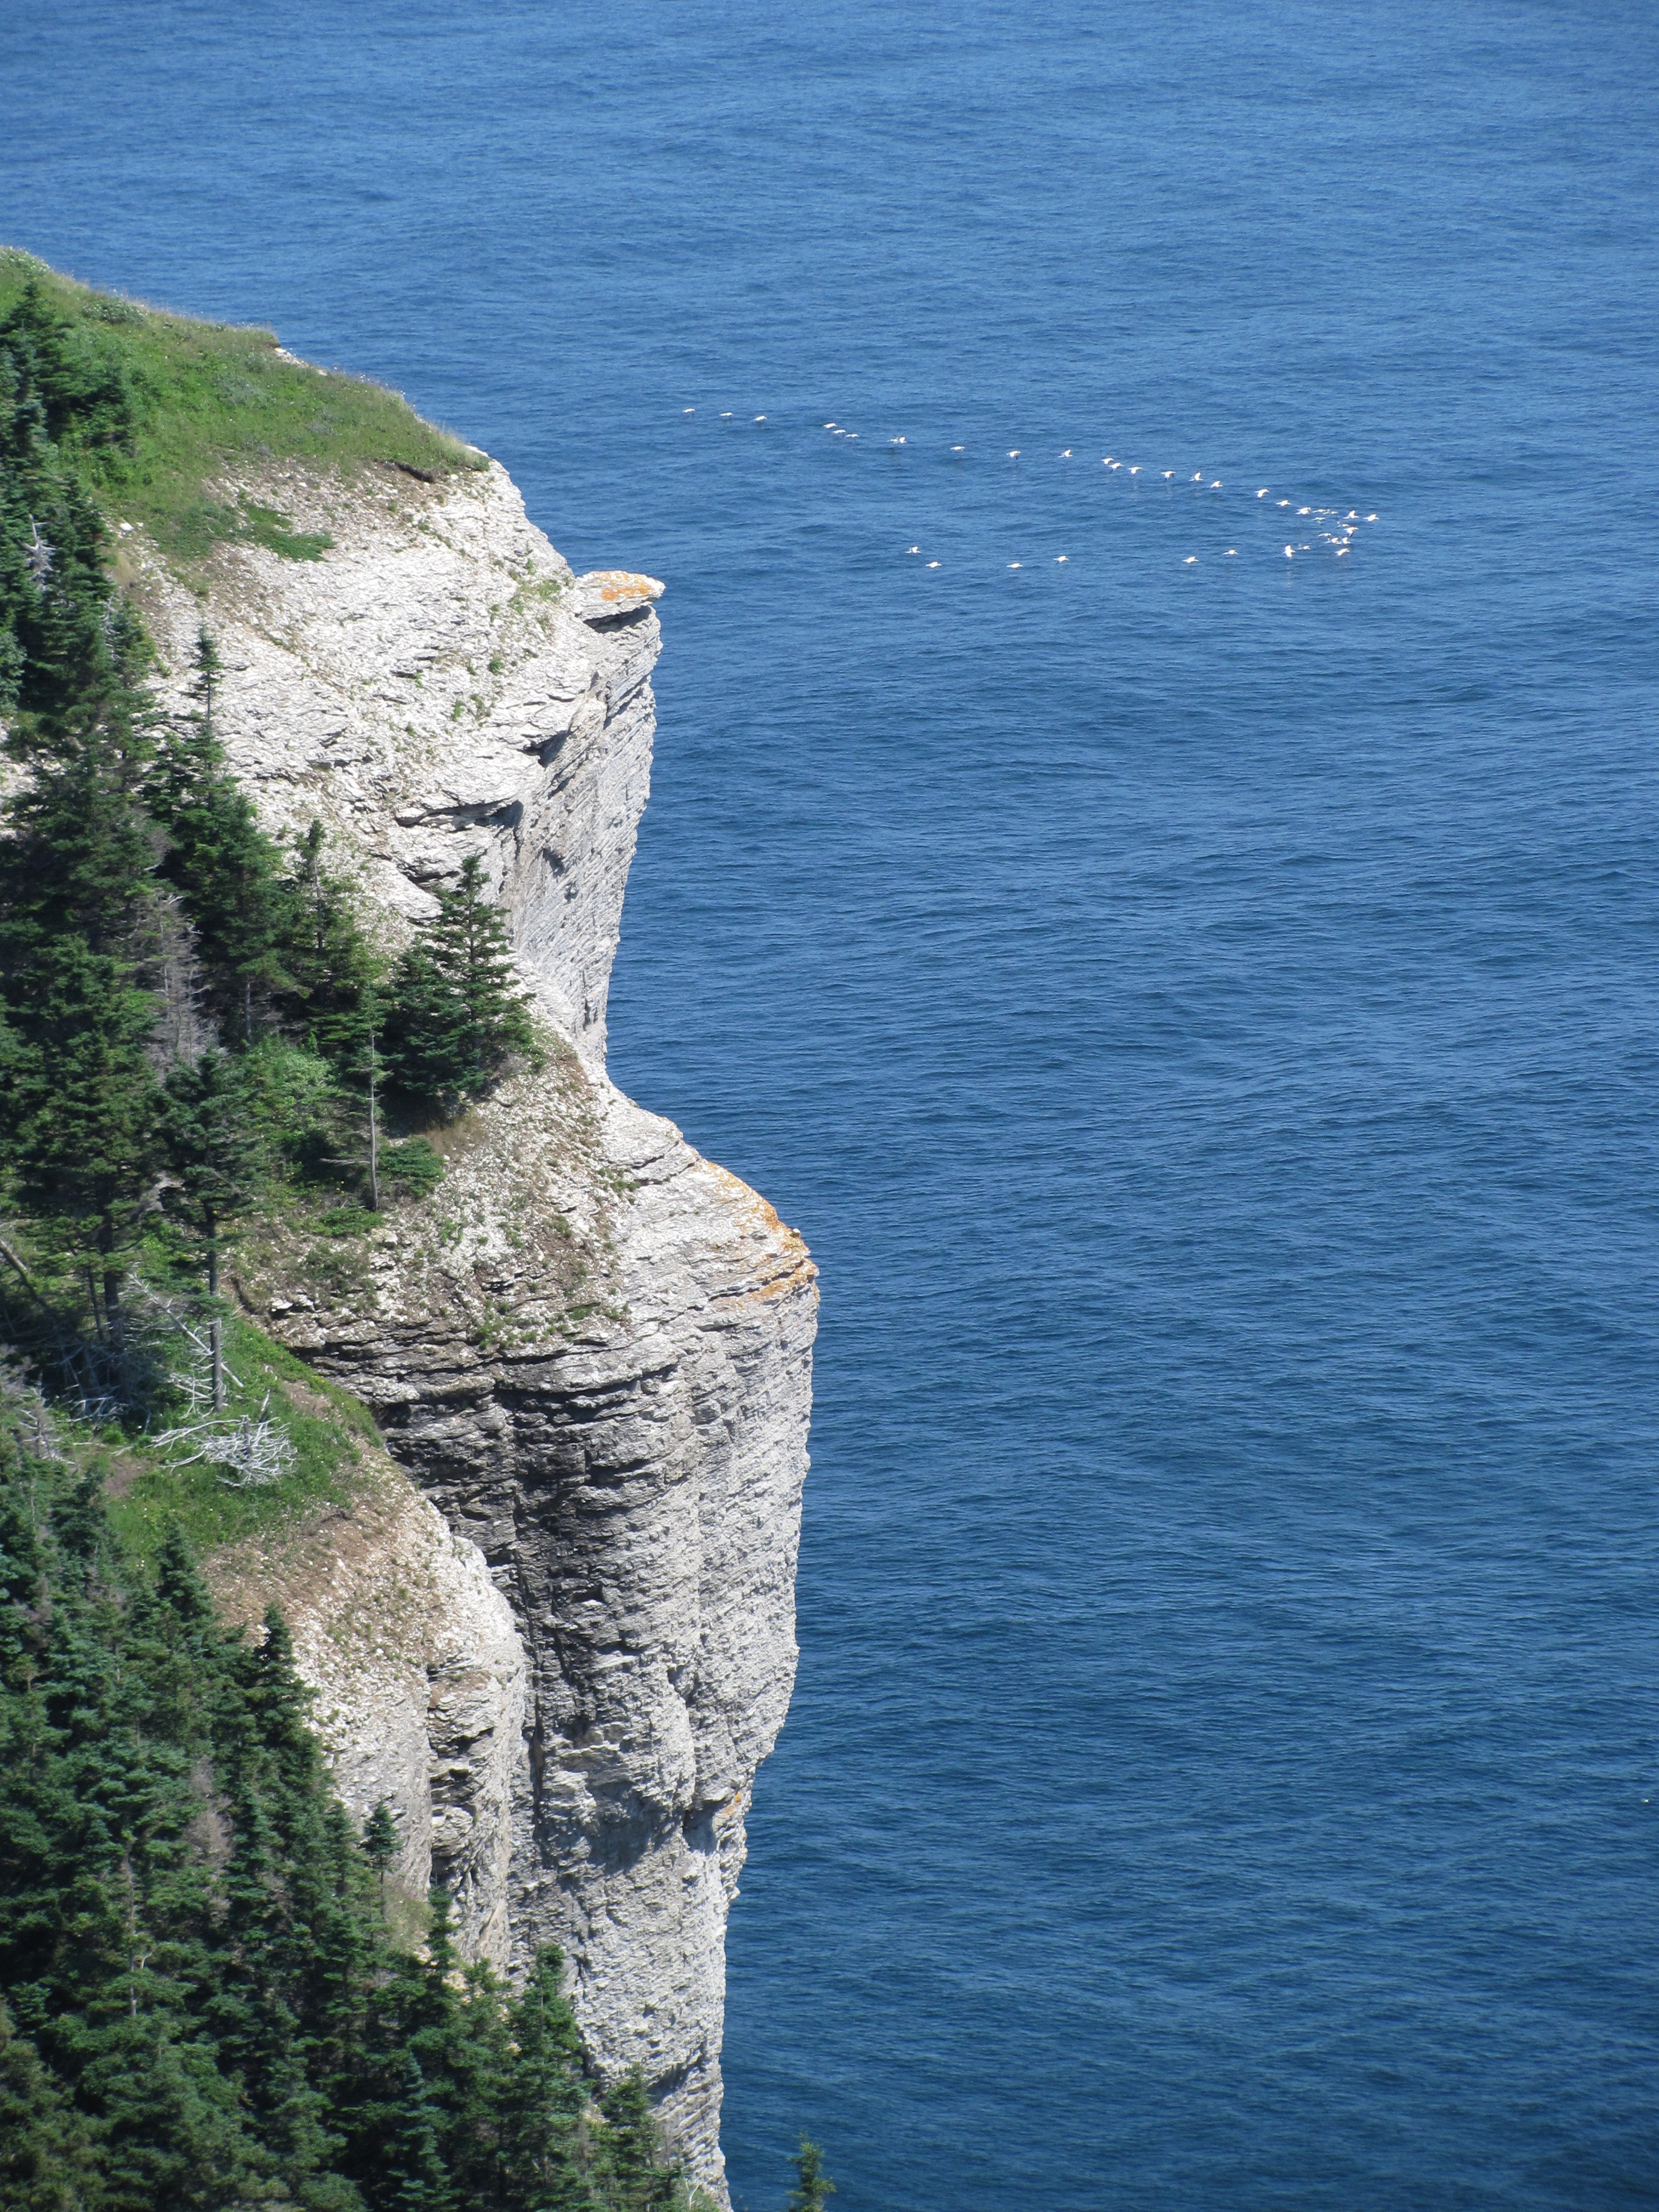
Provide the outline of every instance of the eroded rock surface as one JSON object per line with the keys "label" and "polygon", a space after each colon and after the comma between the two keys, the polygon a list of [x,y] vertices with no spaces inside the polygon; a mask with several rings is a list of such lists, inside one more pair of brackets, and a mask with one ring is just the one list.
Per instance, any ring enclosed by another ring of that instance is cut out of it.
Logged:
{"label": "eroded rock surface", "polygon": [[[627,872],[649,782],[659,585],[627,570],[574,580],[497,467],[431,488],[387,472],[348,485],[287,471],[231,485],[335,542],[314,565],[240,544],[214,554],[205,604],[129,538],[176,708],[184,711],[192,641],[204,619],[226,665],[218,728],[270,827],[298,832],[319,817],[396,943],[472,851],[485,858],[523,965],[558,1038],[540,1075],[524,1073],[437,1140],[448,1175],[430,1201],[397,1212],[368,1243],[356,1279],[328,1287],[299,1237],[244,1255],[240,1291],[268,1328],[370,1404],[394,1456],[435,1503],[460,1547],[431,1562],[421,1649],[356,1692],[318,1636],[301,1644],[353,1803],[395,1787],[415,1837],[425,1756],[432,1863],[474,1869],[470,1941],[494,1951],[501,1925],[483,1868],[506,1863],[506,1955],[519,1966],[545,1940],[565,1948],[583,2029],[607,2075],[641,2063],[699,2180],[724,2198],[719,2130],[725,1931],[755,1774],[782,1723],[794,1677],[793,1583],[817,1293],[809,1255],[762,1200],[616,1091],[603,1073],[606,996]],[[523,1661],[523,1721],[499,1787],[514,1674],[480,1607],[484,1583],[505,1601]]]}
{"label": "eroded rock surface", "polygon": [[349,1506],[326,1507],[289,1528],[218,1553],[204,1565],[222,1619],[255,1629],[269,1603],[279,1605],[294,1641],[296,1669],[318,1694],[312,1718],[328,1751],[344,1802],[361,1824],[381,1799],[398,1810],[399,1848],[388,1880],[411,1904],[423,1904],[434,1881],[451,1890],[460,1944],[503,1970],[509,1964],[513,1809],[522,1763],[528,1667],[512,1611],[474,1545],[454,1536],[434,1506],[389,1462],[369,1468]]}

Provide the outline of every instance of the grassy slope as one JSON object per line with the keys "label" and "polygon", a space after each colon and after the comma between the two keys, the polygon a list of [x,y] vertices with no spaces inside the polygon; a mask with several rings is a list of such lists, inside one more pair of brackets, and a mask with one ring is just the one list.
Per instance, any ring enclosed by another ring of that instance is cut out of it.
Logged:
{"label": "grassy slope", "polygon": [[286,1432],[295,1450],[295,1472],[269,1486],[238,1490],[226,1486],[223,1469],[206,1462],[182,1467],[187,1446],[163,1455],[137,1439],[118,1448],[108,1492],[112,1520],[126,1550],[145,1561],[167,1521],[176,1520],[198,1554],[284,1526],[321,1504],[349,1504],[366,1468],[366,1446],[379,1456],[379,1438],[371,1417],[359,1402],[306,1367],[297,1358],[246,1322],[234,1316],[226,1322],[228,1410],[231,1415],[271,1419]]}
{"label": "grassy slope", "polygon": [[[27,1451],[42,1451],[101,1480],[113,1533],[137,1571],[146,1572],[165,1527],[176,1521],[199,1556],[252,1540],[255,1545],[285,1543],[322,1506],[349,1507],[365,1489],[385,1482],[392,1471],[368,1410],[248,1322],[232,1314],[226,1322],[227,1409],[231,1418],[267,1419],[285,1431],[295,1455],[292,1473],[270,1486],[236,1490],[222,1479],[224,1470],[209,1462],[185,1465],[191,1447],[158,1448],[149,1436],[79,1419],[61,1402],[43,1409],[15,1367],[0,1359],[0,1430]],[[167,1420],[190,1419],[181,1407],[151,1420],[157,1434]]]}
{"label": "grassy slope", "polygon": [[108,514],[145,527],[165,551],[185,560],[200,557],[220,538],[247,538],[294,558],[318,558],[328,541],[292,532],[275,508],[213,495],[213,483],[239,465],[296,459],[350,477],[374,462],[392,464],[434,479],[484,465],[483,458],[454,437],[419,418],[399,396],[375,384],[283,358],[274,332],[188,319],[82,286],[15,249],[0,248],[0,316],[8,312],[31,277],[40,283],[56,311],[75,324],[78,342],[124,368],[136,402],[137,433],[130,453],[87,452],[74,456],[88,491]]}

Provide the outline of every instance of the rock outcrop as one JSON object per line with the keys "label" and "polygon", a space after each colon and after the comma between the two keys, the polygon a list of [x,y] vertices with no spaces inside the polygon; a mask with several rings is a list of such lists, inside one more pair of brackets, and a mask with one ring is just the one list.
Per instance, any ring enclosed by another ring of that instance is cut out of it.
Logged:
{"label": "rock outcrop", "polygon": [[354,1279],[319,1278],[298,1239],[277,1236],[244,1261],[240,1291],[266,1328],[372,1407],[391,1452],[445,1516],[447,1550],[415,1514],[335,1545],[339,1602],[350,1620],[398,1620],[373,1668],[342,1664],[335,1601],[324,1592],[298,1644],[349,1796],[392,1796],[404,1811],[407,1881],[419,1883],[422,1855],[461,1885],[469,1943],[520,1966],[546,1940],[565,1948],[579,2017],[607,2075],[641,2064],[698,2180],[723,2198],[719,2124],[725,1921],[743,1859],[749,1793],[786,1714],[794,1671],[793,1580],[816,1310],[816,1274],[804,1246],[760,1198],[620,1095],[604,1073],[606,996],[626,878],[649,782],[659,584],[623,570],[574,579],[495,465],[432,487],[390,471],[349,484],[288,471],[223,488],[269,503],[333,544],[315,564],[236,544],[208,563],[205,605],[135,537],[125,546],[181,711],[195,633],[205,620],[225,665],[218,730],[269,828],[297,832],[319,818],[394,945],[471,852],[483,856],[554,1037],[548,1061],[436,1136],[448,1174],[430,1201],[387,1218]]}
{"label": "rock outcrop", "polygon": [[223,1620],[253,1628],[270,1602],[279,1606],[293,1638],[297,1670],[318,1694],[312,1718],[328,1751],[344,1803],[361,1823],[381,1800],[398,1811],[398,1850],[387,1879],[411,1906],[423,1903],[434,1881],[449,1888],[463,1948],[504,1970],[509,1964],[514,1802],[522,1763],[527,1664],[511,1609],[474,1545],[453,1534],[437,1510],[388,1462],[368,1468],[348,1506],[327,1508],[282,1531],[218,1553],[204,1564]]}

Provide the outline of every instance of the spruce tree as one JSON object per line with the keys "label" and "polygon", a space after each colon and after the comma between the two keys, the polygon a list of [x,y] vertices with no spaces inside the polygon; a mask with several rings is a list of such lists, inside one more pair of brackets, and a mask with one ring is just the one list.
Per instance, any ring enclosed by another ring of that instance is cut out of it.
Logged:
{"label": "spruce tree", "polygon": [[218,1308],[220,1255],[228,1225],[253,1201],[260,1188],[264,1156],[258,1129],[250,1119],[246,1089],[236,1064],[221,1053],[209,1053],[194,1064],[176,1069],[167,1081],[160,1113],[161,1141],[174,1181],[164,1197],[200,1240],[208,1295],[212,1401],[216,1409],[224,1406],[222,1318]]}
{"label": "spruce tree", "polygon": [[[0,2026],[0,2201],[33,2212],[70,2212],[54,2185],[71,2179],[75,2212],[280,2203],[327,2212],[665,2212],[684,2197],[638,2075],[616,2087],[589,2142],[586,2064],[551,1951],[538,1959],[515,2003],[482,1964],[461,1972],[447,1899],[435,1893],[426,1958],[395,1950],[376,1905],[374,1868],[332,1790],[279,1614],[252,1641],[223,1632],[178,1530],[162,1536],[143,1579],[130,1576],[90,1478],[21,1451],[0,1400],[0,1975],[11,2014]],[[382,1850],[390,1820],[371,1822]]]}
{"label": "spruce tree", "polygon": [[420,2065],[412,2050],[404,2051],[391,2127],[380,2165],[375,2203],[391,2212],[452,2212],[456,2199],[438,2145],[441,2116],[428,2089]]}
{"label": "spruce tree", "polygon": [[151,805],[168,830],[168,848],[160,873],[177,891],[192,925],[209,1003],[227,1041],[251,1046],[255,1037],[256,1005],[285,981],[276,949],[279,920],[276,847],[259,827],[254,808],[228,769],[214,720],[222,663],[205,629],[198,635],[192,711],[182,726],[175,726],[162,738],[150,787]]}
{"label": "spruce tree", "polygon": [[323,824],[315,819],[295,848],[278,887],[276,954],[284,976],[278,997],[286,1024],[314,1052],[343,1070],[360,1074],[380,965],[358,921],[353,900],[345,884],[325,866]]}
{"label": "spruce tree", "polygon": [[137,629],[117,603],[104,565],[107,538],[102,520],[58,449],[58,438],[83,448],[121,443],[131,432],[131,397],[118,374],[112,378],[70,339],[38,283],[31,283],[0,325],[0,711],[10,722],[13,749],[28,751],[38,738],[37,722],[51,720],[113,672],[132,677],[139,651]]}
{"label": "spruce tree", "polygon": [[83,451],[119,450],[131,445],[134,427],[134,396],[122,366],[83,328],[75,326],[55,312],[39,278],[31,277],[0,326],[0,348],[21,354],[31,366],[33,386],[40,397],[46,434],[52,440]]}
{"label": "spruce tree", "polygon": [[605,2205],[613,2212],[677,2212],[684,2196],[682,2175],[667,2157],[641,2071],[635,2068],[604,2094],[599,2103],[606,2124],[597,2139],[595,2163]]}
{"label": "spruce tree", "polygon": [[82,2212],[97,2185],[95,2154],[88,2126],[42,2063],[32,2042],[16,2033],[3,2001],[0,1998],[0,2203],[14,2212]]}
{"label": "spruce tree", "polygon": [[535,1059],[536,1046],[528,1000],[515,988],[505,921],[489,897],[481,860],[471,854],[463,862],[456,886],[439,889],[440,914],[425,926],[397,968],[385,1040],[386,1058],[401,1090],[413,1098],[435,1103],[447,1111],[484,1093],[515,1054]]}
{"label": "spruce tree", "polygon": [[584,2056],[574,2015],[562,1990],[563,1961],[556,1947],[539,1951],[508,2021],[513,2058],[502,2100],[502,2152],[510,2202],[517,2212],[596,2212],[586,2117],[588,2098]]}
{"label": "spruce tree", "polygon": [[395,1817],[386,1800],[383,1798],[377,1802],[364,1827],[362,1847],[365,1857],[373,1869],[377,1881],[383,1884],[388,1869],[397,1855],[398,1846]]}
{"label": "spruce tree", "polygon": [[0,981],[11,1039],[13,1093],[8,1145],[21,1203],[42,1224],[46,1243],[72,1274],[84,1273],[94,1328],[115,1356],[104,1377],[119,1386],[122,1359],[121,1291],[153,1166],[157,1093],[146,1049],[156,1009],[140,969],[141,937],[151,902],[155,842],[138,790],[148,741],[143,704],[119,678],[106,670],[80,702],[37,718],[36,731],[51,737],[56,757],[36,756],[30,782],[7,806],[9,836],[0,837]]}
{"label": "spruce tree", "polygon": [[29,980],[37,995],[28,1038],[16,1072],[15,1122],[10,1149],[16,1191],[46,1244],[70,1271],[83,1275],[95,1329],[111,1356],[100,1378],[118,1393],[124,1378],[123,1288],[140,1230],[141,1205],[154,1171],[158,1095],[145,1050],[153,1019],[153,1002],[118,961],[94,954],[78,937],[51,942],[31,963]]}
{"label": "spruce tree", "polygon": [[835,2185],[823,2172],[822,2153],[818,2146],[803,2136],[797,2156],[797,2185],[788,2197],[787,2212],[826,2212],[826,2197],[835,2192]]}

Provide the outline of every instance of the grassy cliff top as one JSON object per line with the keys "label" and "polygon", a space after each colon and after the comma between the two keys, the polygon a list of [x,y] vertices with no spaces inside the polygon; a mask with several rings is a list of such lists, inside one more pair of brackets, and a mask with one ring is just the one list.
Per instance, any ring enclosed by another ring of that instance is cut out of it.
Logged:
{"label": "grassy cliff top", "polygon": [[485,465],[483,458],[459,440],[418,417],[399,395],[365,380],[320,370],[284,355],[270,330],[209,323],[173,314],[80,284],[19,250],[0,247],[0,319],[10,313],[33,281],[89,372],[110,372],[125,390],[125,436],[77,447],[71,439],[59,445],[96,501],[108,513],[145,528],[165,550],[185,558],[200,558],[218,539],[253,538],[292,557],[315,557],[326,542],[289,534],[272,509],[227,503],[209,489],[228,472],[274,460],[296,459],[349,476],[373,463],[391,464],[430,480]]}

